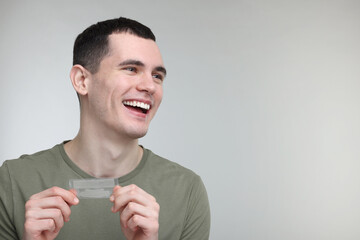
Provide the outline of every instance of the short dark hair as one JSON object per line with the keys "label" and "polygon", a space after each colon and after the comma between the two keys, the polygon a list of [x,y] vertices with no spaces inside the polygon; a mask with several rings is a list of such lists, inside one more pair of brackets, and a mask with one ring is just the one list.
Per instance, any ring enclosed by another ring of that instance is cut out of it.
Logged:
{"label": "short dark hair", "polygon": [[109,52],[108,36],[113,33],[129,33],[145,39],[150,39],[156,41],[155,35],[153,33],[150,28],[134,20],[129,19],[127,18],[121,17],[96,23],[92,25],[86,29],[80,34],[77,37],[74,44],[73,55],[73,65],[77,64],[81,65],[94,74],[98,71],[99,65],[104,56],[106,56]]}

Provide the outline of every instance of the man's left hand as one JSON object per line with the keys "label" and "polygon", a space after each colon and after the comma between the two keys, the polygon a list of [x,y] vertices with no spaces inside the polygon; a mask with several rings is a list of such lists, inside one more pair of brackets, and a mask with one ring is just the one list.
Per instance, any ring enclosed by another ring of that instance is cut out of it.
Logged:
{"label": "man's left hand", "polygon": [[110,198],[110,201],[113,202],[112,212],[120,212],[120,224],[125,237],[129,240],[157,240],[158,238],[159,222],[158,222],[160,207],[155,198],[134,184],[124,187],[118,186],[114,186],[113,193]]}

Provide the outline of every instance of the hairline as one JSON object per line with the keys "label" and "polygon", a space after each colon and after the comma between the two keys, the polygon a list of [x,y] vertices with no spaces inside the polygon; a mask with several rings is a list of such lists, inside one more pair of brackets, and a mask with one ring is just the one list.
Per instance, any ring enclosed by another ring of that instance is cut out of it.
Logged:
{"label": "hairline", "polygon": [[110,36],[117,34],[127,34],[135,36],[139,38],[150,40],[156,43],[156,40],[150,38],[146,38],[141,36],[130,29],[126,29],[120,30],[117,29],[112,32],[106,35],[106,38],[105,53],[99,60],[95,67],[95,69],[88,69],[87,67],[83,66],[85,68],[93,74],[96,74],[99,70],[101,62],[106,58],[106,57],[111,56],[112,53],[110,43]]}

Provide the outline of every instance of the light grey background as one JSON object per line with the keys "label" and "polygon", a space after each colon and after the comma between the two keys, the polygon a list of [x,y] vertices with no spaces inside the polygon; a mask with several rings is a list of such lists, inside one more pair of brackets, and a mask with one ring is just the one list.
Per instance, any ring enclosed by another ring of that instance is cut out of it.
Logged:
{"label": "light grey background", "polygon": [[76,135],[79,124],[78,101],[69,79],[72,57],[72,46],[76,35],[89,25],[101,20],[121,16],[137,19],[152,28],[156,35],[169,73],[164,86],[165,92],[164,100],[147,136],[141,140],[142,144],[159,154],[192,169],[201,176],[207,187],[212,210],[211,239],[327,239],[360,239],[360,93],[360,1],[267,1],[263,0],[205,1],[119,1],[51,1],[0,1],[0,67],[1,71],[0,90],[0,161],[47,148]]}

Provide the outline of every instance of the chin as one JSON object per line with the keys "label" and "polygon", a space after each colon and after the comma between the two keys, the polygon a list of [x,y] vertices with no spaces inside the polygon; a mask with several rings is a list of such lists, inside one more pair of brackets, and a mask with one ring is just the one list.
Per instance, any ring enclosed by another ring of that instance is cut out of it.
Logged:
{"label": "chin", "polygon": [[138,139],[144,137],[147,133],[147,129],[145,130],[140,131],[136,131],[128,132],[127,134],[130,138],[134,139]]}

